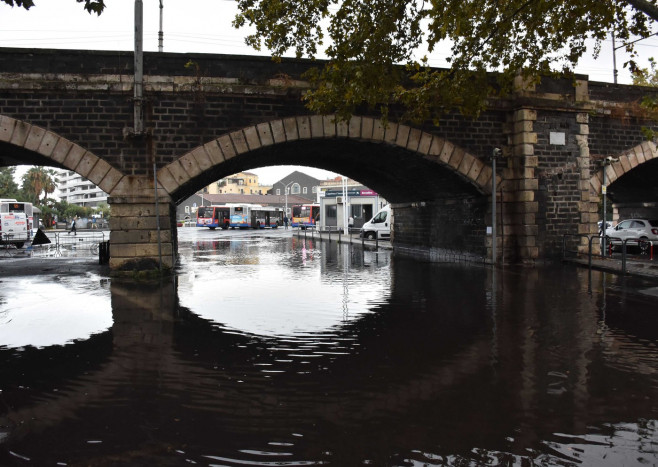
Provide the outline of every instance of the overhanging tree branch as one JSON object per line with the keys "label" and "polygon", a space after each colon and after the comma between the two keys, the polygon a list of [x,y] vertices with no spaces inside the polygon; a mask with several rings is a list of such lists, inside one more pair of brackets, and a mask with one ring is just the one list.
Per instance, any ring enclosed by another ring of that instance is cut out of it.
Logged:
{"label": "overhanging tree branch", "polygon": [[626,4],[631,6],[637,10],[642,12],[655,21],[658,21],[658,5],[655,4],[647,0],[618,0],[618,3],[622,4]]}

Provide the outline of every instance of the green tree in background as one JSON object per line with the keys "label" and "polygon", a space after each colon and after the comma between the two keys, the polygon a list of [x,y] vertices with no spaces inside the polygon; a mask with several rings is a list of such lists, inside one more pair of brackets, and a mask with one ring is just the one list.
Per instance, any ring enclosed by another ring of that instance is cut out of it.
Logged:
{"label": "green tree in background", "polygon": [[[633,75],[633,84],[641,86],[654,87],[658,87],[658,75],[657,64],[654,58],[649,58],[649,68],[641,68],[636,70]],[[645,111],[647,118],[654,121],[658,121],[658,98],[654,95],[646,95],[642,100],[640,104],[641,108]],[[654,129],[647,127],[643,127],[642,130],[647,139],[652,140],[656,137],[656,133]]]}
{"label": "green tree in background", "polygon": [[15,171],[15,167],[5,167],[0,169],[0,198],[11,199],[15,199],[20,200],[21,196],[20,188],[14,179]]}
{"label": "green tree in background", "polygon": [[[96,13],[98,16],[102,13],[105,7],[105,0],[75,0],[79,3],[84,3],[84,9],[90,13]],[[1,0],[5,3],[13,7],[14,6],[22,7],[28,10],[35,5],[33,0]]]}
{"label": "green tree in background", "polygon": [[[598,55],[603,40],[613,31],[618,39],[629,44],[626,48],[634,58],[635,51],[629,38],[651,36],[653,23],[658,20],[658,7],[655,0],[442,0],[438,1],[404,0],[238,0],[239,13],[232,24],[236,27],[252,26],[255,30],[245,41],[258,50],[265,47],[277,58],[293,51],[297,57],[316,57],[320,46],[330,59],[322,69],[309,73],[314,87],[305,95],[306,106],[319,113],[335,113],[346,119],[364,104],[387,115],[390,104],[402,104],[406,112],[402,118],[415,121],[437,120],[443,113],[457,109],[466,114],[476,115],[485,108],[488,97],[503,96],[513,89],[514,79],[519,75],[535,81],[539,75],[552,72],[570,72],[587,50],[587,38],[595,41],[594,55]],[[429,69],[425,56],[446,49],[448,69]],[[635,65],[632,59],[627,65],[633,69]]]}
{"label": "green tree in background", "polygon": [[110,206],[106,203],[99,203],[97,207],[96,206],[94,214],[100,214],[103,218],[108,219],[109,219],[111,215],[111,211]]}
{"label": "green tree in background", "polygon": [[[43,167],[32,167],[22,176],[22,188],[24,196],[26,197],[28,201],[35,205],[45,205],[48,195],[54,192],[56,185],[55,178],[55,173],[52,169],[48,169]],[[43,192],[43,201],[41,196]]]}

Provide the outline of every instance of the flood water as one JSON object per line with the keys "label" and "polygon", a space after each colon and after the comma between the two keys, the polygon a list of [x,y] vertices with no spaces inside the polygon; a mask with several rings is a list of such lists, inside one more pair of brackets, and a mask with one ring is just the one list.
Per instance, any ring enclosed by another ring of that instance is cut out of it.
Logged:
{"label": "flood water", "polygon": [[238,233],[179,229],[181,265],[174,280],[157,286],[114,280],[92,271],[82,276],[48,275],[2,278],[0,293],[0,465],[84,465],[341,466],[656,465],[658,461],[658,284],[563,266],[496,270],[475,265],[428,263],[396,255],[387,250],[363,251],[361,247],[317,242],[280,232]]}

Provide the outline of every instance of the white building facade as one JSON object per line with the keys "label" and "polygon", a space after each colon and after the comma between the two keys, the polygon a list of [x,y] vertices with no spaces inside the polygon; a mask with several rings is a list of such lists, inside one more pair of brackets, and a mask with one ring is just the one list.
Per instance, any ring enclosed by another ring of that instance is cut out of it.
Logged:
{"label": "white building facade", "polygon": [[103,191],[87,179],[72,171],[66,170],[56,170],[57,188],[55,195],[61,200],[76,205],[86,207],[95,207],[102,203],[107,203],[108,194]]}

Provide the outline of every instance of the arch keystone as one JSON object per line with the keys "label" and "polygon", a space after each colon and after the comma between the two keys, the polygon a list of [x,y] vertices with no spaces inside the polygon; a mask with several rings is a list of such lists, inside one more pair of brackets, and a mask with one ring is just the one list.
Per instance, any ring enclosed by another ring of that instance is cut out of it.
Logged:
{"label": "arch keystone", "polygon": [[369,117],[363,117],[361,127],[361,138],[369,140],[373,139],[373,135],[375,124],[374,118]]}
{"label": "arch keystone", "polygon": [[324,137],[335,137],[337,133],[337,126],[334,115],[322,115],[323,127],[323,131]]}
{"label": "arch keystone", "polygon": [[312,115],[310,119],[311,138],[324,138],[324,128],[323,117],[320,115]]}
{"label": "arch keystone", "polygon": [[311,124],[310,119],[306,116],[297,117],[297,126],[299,134],[299,139],[311,139]]}
{"label": "arch keystone", "polygon": [[362,138],[362,118],[358,116],[354,116],[349,119],[348,125],[348,136],[352,138],[358,139]]}
{"label": "arch keystone", "polygon": [[371,139],[375,141],[384,141],[385,134],[386,130],[386,128],[383,123],[380,119],[378,119],[373,121],[373,128],[372,137]]}

